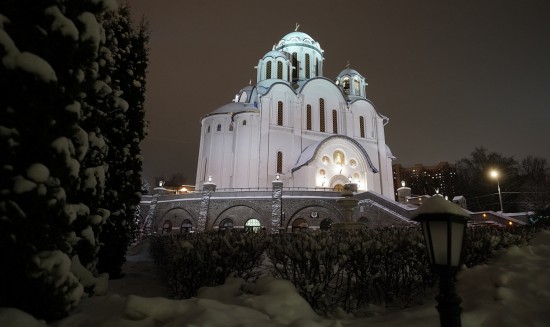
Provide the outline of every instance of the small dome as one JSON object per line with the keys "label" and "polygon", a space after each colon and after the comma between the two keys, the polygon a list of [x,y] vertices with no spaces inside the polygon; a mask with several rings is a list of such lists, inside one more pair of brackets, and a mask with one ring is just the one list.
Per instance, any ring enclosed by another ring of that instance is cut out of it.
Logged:
{"label": "small dome", "polygon": [[345,68],[347,69],[342,70],[339,74],[337,78],[339,79],[340,78],[347,75],[348,76],[358,76],[362,78],[364,78],[362,75],[355,70],[350,68]]}
{"label": "small dome", "polygon": [[315,48],[322,53],[321,47],[318,42],[314,41],[312,37],[307,34],[302,32],[296,31],[289,33],[282,38],[278,43],[276,47],[277,50],[283,50],[286,46],[295,45],[307,45]]}

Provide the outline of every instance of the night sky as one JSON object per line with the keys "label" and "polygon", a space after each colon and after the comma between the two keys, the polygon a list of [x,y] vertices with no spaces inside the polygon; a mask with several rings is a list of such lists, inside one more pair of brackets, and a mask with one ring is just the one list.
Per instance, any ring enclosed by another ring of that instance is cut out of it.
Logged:
{"label": "night sky", "polygon": [[331,0],[309,1],[233,1],[129,0],[136,22],[144,15],[150,26],[150,62],[147,83],[146,118],[149,122],[149,135],[142,143],[145,176],[151,184],[158,177],[180,173],[187,177],[186,183],[194,185],[200,136],[200,118],[231,101],[241,88],[256,81],[256,66],[260,58],[299,23],[299,29],[318,41],[325,52],[324,76],[333,80],[349,61],[351,67],[366,77],[368,98],[373,102],[377,111],[391,120],[385,130],[387,143],[397,158],[394,162],[406,165],[421,163],[429,165],[444,161],[453,162],[468,155],[478,146],[521,160],[528,155],[550,158],[550,1],[489,0],[434,1],[337,1]]}

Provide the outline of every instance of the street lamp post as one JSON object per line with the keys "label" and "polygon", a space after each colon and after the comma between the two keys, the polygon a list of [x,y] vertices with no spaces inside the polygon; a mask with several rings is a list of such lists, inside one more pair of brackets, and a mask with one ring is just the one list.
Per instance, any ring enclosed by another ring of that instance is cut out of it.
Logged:
{"label": "street lamp post", "polygon": [[497,182],[497,186],[499,198],[501,212],[504,213],[502,197],[501,191],[499,183],[499,175],[498,171],[493,169],[493,170],[490,171],[490,176],[496,180]]}
{"label": "street lamp post", "polygon": [[432,196],[420,206],[415,215],[414,220],[421,223],[429,262],[433,270],[440,276],[440,291],[436,299],[438,303],[436,307],[439,313],[441,327],[461,327],[460,315],[462,311],[460,305],[462,301],[456,292],[455,283],[455,276],[462,263],[462,255],[467,221],[470,217],[463,209],[441,196]]}

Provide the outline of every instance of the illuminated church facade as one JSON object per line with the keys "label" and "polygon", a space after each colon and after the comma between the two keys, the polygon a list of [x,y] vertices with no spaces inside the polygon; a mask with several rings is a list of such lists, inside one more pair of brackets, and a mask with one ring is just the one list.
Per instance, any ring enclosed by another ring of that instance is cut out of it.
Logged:
{"label": "illuminated church facade", "polygon": [[295,31],[286,35],[258,61],[256,84],[244,87],[236,95],[233,101],[205,115],[202,119],[195,192],[175,195],[162,187],[156,188],[152,195],[144,196],[141,205],[141,229],[158,233],[213,230],[239,228],[277,232],[310,229],[329,229],[332,223],[349,220],[341,207],[342,191],[346,184],[357,188],[352,196],[358,201],[351,216],[352,221],[364,223],[369,226],[409,224],[413,208],[395,201],[392,167],[393,156],[386,142],[384,129],[389,119],[377,111],[364,92],[367,85],[364,76],[347,66],[334,80],[323,76],[324,52],[318,42],[303,32]]}
{"label": "illuminated church facade", "polygon": [[389,120],[376,111],[372,103],[366,96],[365,89],[367,85],[364,77],[353,69],[346,68],[333,80],[323,77],[324,55],[319,43],[303,32],[296,31],[286,35],[258,61],[256,85],[249,85],[240,90],[233,101],[203,117],[197,171],[196,190],[202,190],[204,182],[214,181],[219,189],[258,189],[271,187],[271,182],[279,176],[285,187],[305,189],[326,188],[340,190],[349,180],[358,185],[358,191],[372,191],[388,197],[394,197],[392,173],[392,155],[386,143],[384,129]]}

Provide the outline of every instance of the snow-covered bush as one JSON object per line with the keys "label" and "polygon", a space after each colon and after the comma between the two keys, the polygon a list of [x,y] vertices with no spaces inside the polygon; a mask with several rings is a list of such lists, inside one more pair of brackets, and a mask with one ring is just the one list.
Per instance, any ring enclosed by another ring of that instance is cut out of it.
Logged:
{"label": "snow-covered bush", "polygon": [[497,227],[477,227],[467,229],[464,253],[464,264],[468,267],[472,267],[476,265],[486,263],[494,255],[496,251],[507,248],[513,245],[523,245],[527,244],[534,234],[536,230],[536,226],[531,226],[512,227],[507,227],[503,228]]}
{"label": "snow-covered bush", "polygon": [[226,231],[222,233],[214,232],[170,235],[166,236],[150,236],[151,253],[176,296],[184,298],[195,296],[201,287],[222,285],[229,276],[241,277],[247,280],[256,278],[259,273],[258,268],[263,259],[263,254],[268,244],[268,238],[263,234],[238,231]]}

